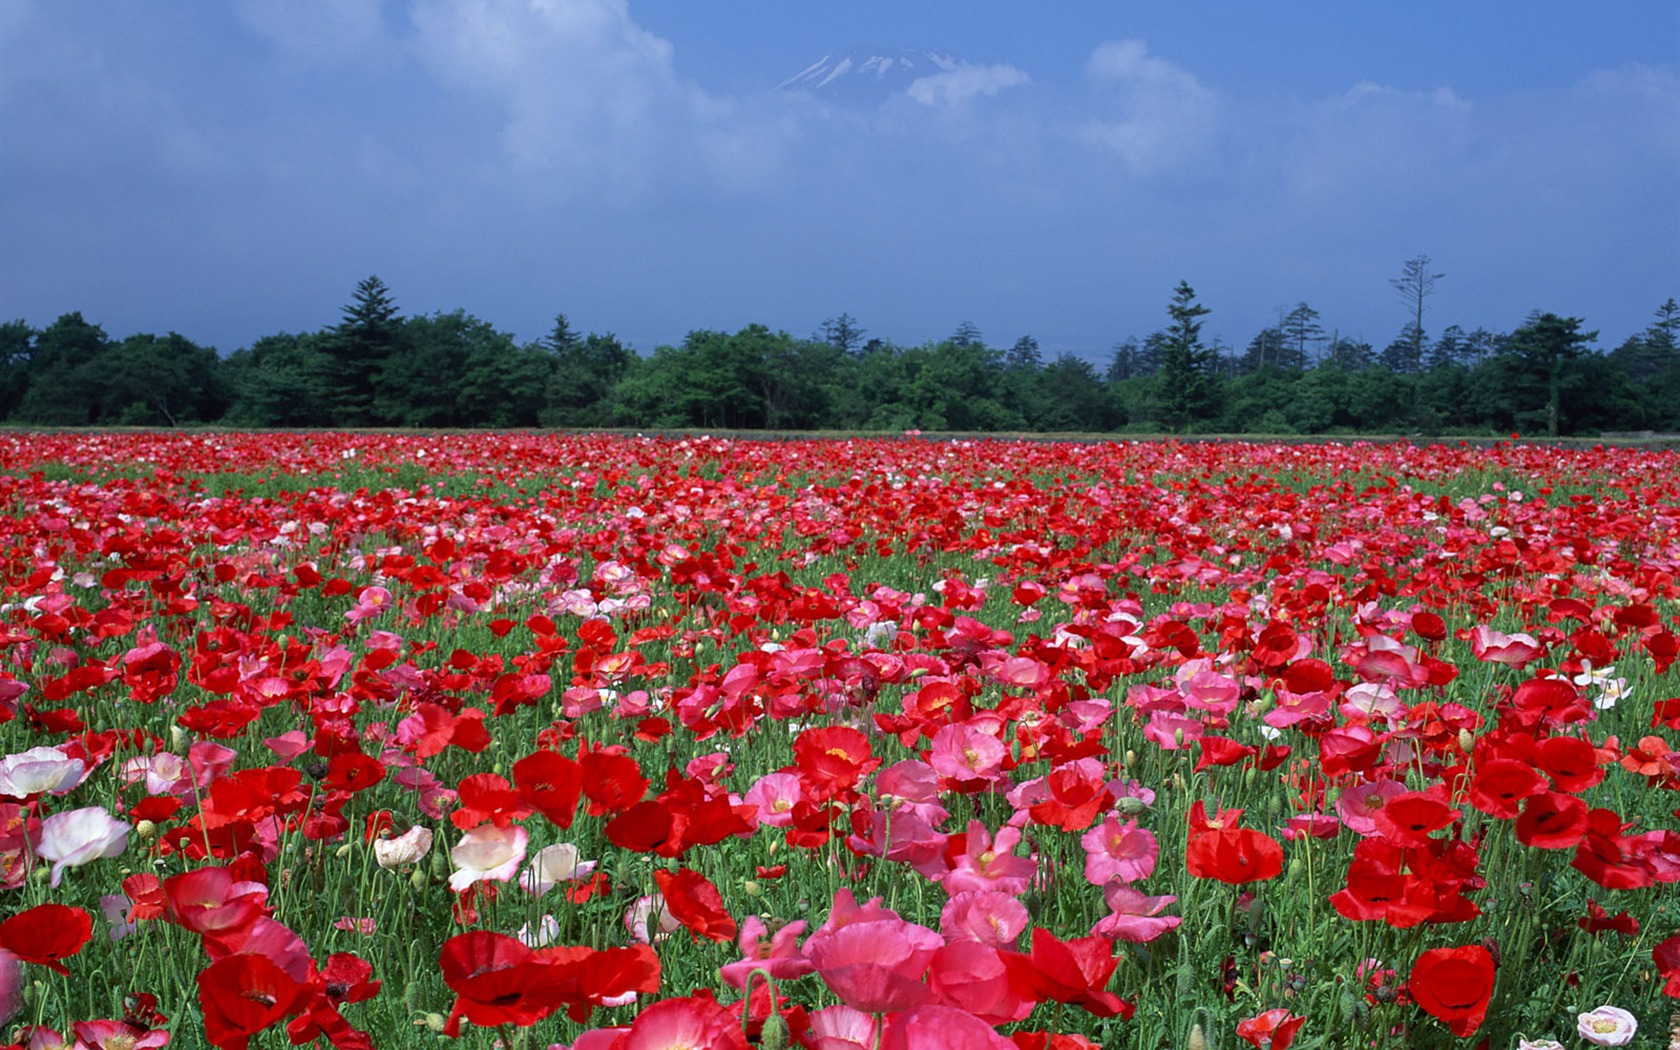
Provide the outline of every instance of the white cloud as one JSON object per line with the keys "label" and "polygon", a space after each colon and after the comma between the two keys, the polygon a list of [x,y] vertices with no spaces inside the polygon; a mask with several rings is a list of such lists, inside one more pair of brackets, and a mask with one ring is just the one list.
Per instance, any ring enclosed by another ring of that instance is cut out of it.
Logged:
{"label": "white cloud", "polygon": [[1134,174],[1150,174],[1206,159],[1211,153],[1219,123],[1220,100],[1192,74],[1172,62],[1150,55],[1143,40],[1130,39],[1106,42],[1095,49],[1085,69],[1090,80],[1110,94],[1109,103],[1117,112],[1090,120],[1078,129],[1078,136],[1087,143],[1117,156]]}
{"label": "white cloud", "polygon": [[981,66],[963,63],[932,75],[916,78],[905,91],[913,100],[926,106],[958,106],[978,96],[991,97],[1006,89],[1030,83],[1030,78],[1025,72],[1006,64]]}
{"label": "white cloud", "polygon": [[415,54],[444,84],[491,101],[502,109],[501,147],[519,167],[546,180],[545,189],[562,197],[582,192],[628,201],[657,184],[690,177],[695,170],[727,189],[744,189],[759,184],[777,161],[788,129],[776,122],[756,119],[732,100],[710,96],[675,72],[673,45],[634,22],[625,0],[415,0],[411,7]]}

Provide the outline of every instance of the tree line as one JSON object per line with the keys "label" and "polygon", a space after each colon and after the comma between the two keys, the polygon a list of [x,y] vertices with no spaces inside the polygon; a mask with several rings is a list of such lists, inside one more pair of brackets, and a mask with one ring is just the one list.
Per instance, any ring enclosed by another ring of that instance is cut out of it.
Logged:
{"label": "tree line", "polygon": [[1317,311],[1301,302],[1237,350],[1202,338],[1207,308],[1184,281],[1173,292],[1162,329],[1115,345],[1105,368],[1070,353],[1047,360],[1030,334],[997,348],[967,321],[945,339],[909,346],[874,337],[844,312],[804,339],[754,323],[732,333],[699,329],[643,358],[610,334],[575,333],[562,313],[544,339],[526,344],[463,311],[404,317],[378,277],[362,280],[337,324],[314,332],[268,335],[225,357],[176,333],[113,338],[74,312],[37,331],[22,321],[0,325],[0,420],[19,425],[223,425],[245,427],[605,427],[899,431],[1267,433],[1526,433],[1559,435],[1638,430],[1680,431],[1680,306],[1670,297],[1646,329],[1605,353],[1582,319],[1537,311],[1509,333],[1449,326],[1430,337],[1424,329],[1424,303],[1439,278],[1421,255],[1393,283],[1412,320],[1382,349],[1326,330]]}

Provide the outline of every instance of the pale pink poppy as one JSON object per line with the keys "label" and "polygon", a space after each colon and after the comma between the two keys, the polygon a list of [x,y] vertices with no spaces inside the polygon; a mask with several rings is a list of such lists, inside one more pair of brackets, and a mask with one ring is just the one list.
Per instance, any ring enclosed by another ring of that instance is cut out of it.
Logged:
{"label": "pale pink poppy", "polygon": [[1578,1034],[1586,1041],[1596,1046],[1617,1047],[1625,1045],[1633,1039],[1638,1027],[1637,1020],[1629,1011],[1610,1005],[1604,1005],[1594,1010],[1578,1015]]}
{"label": "pale pink poppy", "polygon": [[596,867],[596,862],[582,860],[580,852],[575,845],[568,843],[558,843],[537,850],[521,877],[521,885],[527,892],[539,897],[547,894],[557,885],[564,882],[576,882],[588,879]]}
{"label": "pale pink poppy", "polygon": [[435,836],[430,829],[422,825],[416,825],[401,835],[388,839],[375,839],[372,846],[377,864],[387,870],[416,864],[429,852]]}
{"label": "pale pink poppy", "polygon": [[1344,789],[1338,799],[1335,809],[1343,825],[1363,836],[1369,836],[1376,833],[1375,815],[1390,799],[1408,791],[1403,783],[1389,778],[1360,784]]}
{"label": "pale pink poppy", "polygon": [[1530,634],[1516,632],[1507,634],[1479,624],[1471,632],[1471,649],[1478,660],[1499,663],[1518,669],[1544,654],[1546,648]]}
{"label": "pale pink poppy", "polygon": [[1346,719],[1363,723],[1378,717],[1392,723],[1405,717],[1407,708],[1389,684],[1381,682],[1366,682],[1354,685],[1345,692],[1338,710]]}
{"label": "pale pink poppy", "polygon": [[877,1039],[877,1020],[873,1015],[844,1004],[840,1004],[813,1011],[810,1016],[810,1036],[814,1050],[874,1050]]}
{"label": "pale pink poppy", "polygon": [[457,868],[448,881],[451,890],[458,893],[480,880],[507,881],[513,877],[526,854],[528,834],[525,828],[517,825],[501,828],[490,825],[483,825],[467,832],[451,852],[451,858]]}
{"label": "pale pink poppy", "polygon": [[662,894],[655,893],[638,898],[626,911],[622,922],[627,932],[636,941],[643,944],[653,944],[664,940],[681,928],[682,924],[665,906]]}
{"label": "pale pink poppy", "polygon": [[81,783],[86,771],[86,763],[81,759],[68,757],[59,747],[39,746],[21,752],[0,757],[0,795],[22,800],[40,794],[65,795]]}
{"label": "pale pink poppy", "polygon": [[1105,888],[1104,895],[1112,913],[1098,921],[1092,930],[1092,935],[1135,943],[1148,942],[1179,926],[1181,922],[1180,916],[1164,916],[1160,913],[1177,899],[1174,895],[1151,896],[1121,883],[1113,883]]}
{"label": "pale pink poppy", "polygon": [[193,785],[190,768],[186,760],[171,752],[164,751],[150,756],[141,756],[126,760],[121,767],[121,775],[125,785],[143,781],[148,794],[183,796],[192,793]]}
{"label": "pale pink poppy", "polygon": [[53,862],[50,884],[58,887],[65,867],[78,867],[98,859],[118,856],[126,848],[130,825],[113,817],[102,807],[88,807],[54,814],[43,821],[41,835],[36,851],[39,856]]}

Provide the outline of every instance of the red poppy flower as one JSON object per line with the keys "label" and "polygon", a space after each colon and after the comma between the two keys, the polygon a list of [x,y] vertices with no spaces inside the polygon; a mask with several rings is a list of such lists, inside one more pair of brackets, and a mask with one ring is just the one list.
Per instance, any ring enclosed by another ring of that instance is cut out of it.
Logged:
{"label": "red poppy flower", "polygon": [[1556,724],[1566,724],[1585,720],[1590,714],[1590,710],[1578,691],[1567,679],[1553,677],[1531,679],[1519,685],[1510,701],[1525,724],[1536,727],[1543,719]]}
{"label": "red poppy flower", "polygon": [[1535,760],[1539,768],[1549,775],[1560,791],[1577,794],[1601,782],[1605,774],[1599,763],[1599,754],[1589,741],[1574,737],[1554,736],[1538,743]]}
{"label": "red poppy flower", "polygon": [[1588,810],[1586,803],[1573,795],[1550,791],[1529,798],[1515,824],[1515,832],[1520,842],[1531,847],[1546,849],[1564,849],[1577,845],[1586,834]]}
{"label": "red poppy flower", "polygon": [[0,923],[0,948],[9,951],[23,961],[45,966],[67,976],[70,972],[59,960],[77,955],[91,938],[92,916],[83,909],[55,903],[36,905]]}
{"label": "red poppy flower", "polygon": [[1305,1022],[1305,1017],[1291,1015],[1287,1009],[1276,1008],[1239,1022],[1236,1027],[1236,1035],[1260,1050],[1286,1050],[1292,1043],[1299,1029]]}
{"label": "red poppy flower", "polygon": [[867,739],[863,733],[850,727],[825,727],[805,730],[795,739],[794,752],[800,774],[813,788],[816,799],[827,799],[856,786],[863,776],[880,765],[880,759],[873,757]]}
{"label": "red poppy flower", "polygon": [[1135,1008],[1133,1004],[1105,990],[1118,964],[1113,945],[1103,937],[1086,937],[1063,942],[1041,926],[1032,931],[1030,954],[1013,951],[1000,951],[1013,986],[1024,997],[1040,1001],[1055,1001],[1081,1006],[1095,1016],[1130,1018]]}
{"label": "red poppy flower", "polygon": [[555,751],[540,750],[514,763],[512,770],[515,784],[522,799],[559,828],[571,828],[582,787],[582,770],[577,762]]}
{"label": "red poppy flower", "polygon": [[498,828],[507,828],[515,821],[530,815],[532,811],[504,777],[491,773],[467,775],[456,787],[461,808],[450,814],[451,823],[463,831],[472,830],[488,821]]}
{"label": "red poppy flower", "polygon": [[680,868],[674,872],[656,869],[653,876],[663,896],[667,910],[696,936],[720,942],[733,941],[738,931],[737,924],[727,911],[716,887],[699,873],[686,868]]}
{"label": "red poppy flower", "polygon": [[258,892],[263,887],[246,887],[238,884],[226,867],[204,867],[173,876],[163,882],[163,890],[170,916],[180,925],[193,932],[206,935],[220,935],[247,927],[262,915],[267,892]]}
{"label": "red poppy flower", "polygon": [[1411,621],[1412,628],[1419,636],[1431,641],[1439,642],[1445,639],[1447,632],[1446,624],[1441,616],[1431,611],[1420,611],[1413,615]]}
{"label": "red poppy flower", "polygon": [[1476,768],[1469,796],[1470,803],[1487,814],[1502,819],[1512,819],[1518,816],[1521,801],[1546,790],[1546,782],[1530,764],[1516,759],[1503,758],[1479,763]]}
{"label": "red poppy flower", "polygon": [[1268,624],[1258,635],[1252,655],[1256,663],[1265,669],[1274,671],[1282,667],[1298,654],[1300,647],[1300,640],[1294,629],[1287,624],[1274,621]]}
{"label": "red poppy flower", "polygon": [[1625,909],[1612,918],[1603,907],[1590,898],[1587,903],[1587,914],[1578,920],[1578,925],[1582,930],[1595,934],[1608,930],[1613,930],[1625,936],[1637,936],[1640,924]]}
{"label": "red poppy flower", "polygon": [[594,816],[623,812],[644,798],[649,781],[642,776],[640,767],[634,758],[620,750],[583,750],[579,758],[582,794],[590,800],[589,813]]}
{"label": "red poppy flower", "polygon": [[1193,876],[1237,884],[1269,880],[1281,874],[1283,855],[1281,844],[1260,831],[1237,827],[1223,827],[1192,837],[1186,849],[1186,868]]}
{"label": "red poppy flower", "polygon": [[330,790],[354,793],[373,787],[383,780],[386,772],[384,765],[377,759],[360,751],[339,753],[330,761],[328,774],[323,783]]}
{"label": "red poppy flower", "polygon": [[1200,756],[1194,768],[1194,772],[1201,772],[1210,767],[1223,767],[1235,765],[1246,758],[1259,754],[1258,749],[1251,745],[1245,745],[1230,739],[1213,735],[1204,735],[1200,740]]}
{"label": "red poppy flower", "polygon": [[1652,951],[1652,958],[1659,975],[1665,978],[1664,995],[1680,999],[1680,934],[1676,934],[1654,945]]}
{"label": "red poppy flower", "polygon": [[443,1032],[453,1038],[459,1037],[460,1022],[465,1019],[483,1028],[507,1024],[526,1026],[547,1017],[563,1005],[558,993],[556,972],[535,957],[535,951],[512,937],[487,931],[473,931],[452,937],[442,946],[439,963],[446,985],[458,996]]}
{"label": "red poppy flower", "polygon": [[251,1037],[279,1020],[304,1008],[312,985],[297,980],[263,954],[240,953],[227,956],[213,963],[198,975],[199,1000],[203,1014],[206,1038],[215,1046],[227,1050],[245,1050]]}
{"label": "red poppy flower", "polygon": [[1577,846],[1571,866],[1605,888],[1622,890],[1643,888],[1652,884],[1655,874],[1643,858],[1647,845],[1640,836],[1625,836],[1621,817],[1612,810],[1597,808],[1590,811],[1587,817],[1585,834]]}
{"label": "red poppy flower", "polygon": [[1446,827],[1462,816],[1460,810],[1452,808],[1446,800],[1445,789],[1437,785],[1426,791],[1402,793],[1391,798],[1374,814],[1373,819],[1377,832],[1392,841],[1404,846],[1427,847],[1431,841],[1431,833]]}
{"label": "red poppy flower", "polygon": [[1491,998],[1495,977],[1495,962],[1486,948],[1479,945],[1432,949],[1421,954],[1413,968],[1407,986],[1410,995],[1426,1012],[1442,1021],[1460,1038],[1466,1038],[1481,1025]]}

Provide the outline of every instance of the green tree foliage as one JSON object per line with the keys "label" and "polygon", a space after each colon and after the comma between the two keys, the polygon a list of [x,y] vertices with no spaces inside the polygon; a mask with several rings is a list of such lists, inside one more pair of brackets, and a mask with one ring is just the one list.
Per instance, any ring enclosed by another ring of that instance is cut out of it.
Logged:
{"label": "green tree foliage", "polygon": [[327,427],[362,423],[422,428],[564,426],[1089,432],[1126,429],[1248,433],[1590,433],[1608,430],[1680,430],[1680,303],[1665,301],[1651,324],[1608,354],[1596,353],[1580,319],[1537,312],[1512,333],[1447,326],[1431,345],[1417,338],[1416,290],[1436,277],[1418,267],[1409,329],[1380,356],[1362,341],[1324,332],[1317,313],[1302,302],[1254,337],[1240,357],[1201,336],[1206,311],[1185,281],[1175,288],[1166,329],[1117,343],[1104,369],[1066,351],[1049,361],[1034,337],[1024,335],[1003,351],[987,346],[977,326],[965,321],[947,339],[910,347],[863,335],[849,314],[831,319],[809,340],[754,324],[733,332],[698,330],[644,359],[610,335],[580,334],[560,314],[547,337],[529,345],[460,309],[403,319],[378,278],[364,280],[338,323],[314,332],[268,335],[224,358],[176,333],[112,338],[75,312],[38,331],[22,320],[0,325],[0,418],[16,424],[173,426],[212,422],[245,427]]}
{"label": "green tree foliage", "polygon": [[858,325],[857,320],[848,313],[843,312],[836,317],[826,319],[819,328],[821,340],[827,343],[844,354],[853,354],[861,351],[866,330]]}
{"label": "green tree foliage", "polygon": [[1318,348],[1325,340],[1323,327],[1320,323],[1320,313],[1301,301],[1283,317],[1278,327],[1282,337],[1286,356],[1279,362],[1288,368],[1305,369],[1314,362]]}
{"label": "green tree foliage", "polygon": [[1123,425],[1127,422],[1123,406],[1101,380],[1094,366],[1084,359],[1063,352],[1042,370],[1037,379],[1041,394],[1037,415],[1027,421],[1032,429],[1047,432],[1108,431]]}
{"label": "green tree foliage", "polygon": [[1433,294],[1437,283],[1446,274],[1430,272],[1432,261],[1428,255],[1419,255],[1406,261],[1400,277],[1390,280],[1390,284],[1406,307],[1410,320],[1398,338],[1385,353],[1385,361],[1391,369],[1400,372],[1415,372],[1421,367],[1425,350],[1424,312],[1426,299]]}
{"label": "green tree foliage", "polygon": [[28,360],[28,384],[19,399],[15,414],[17,421],[36,424],[79,426],[99,422],[104,411],[99,399],[98,362],[110,343],[103,329],[86,321],[78,311],[63,315],[36,336]]}
{"label": "green tree foliage", "polygon": [[169,426],[218,420],[225,415],[232,401],[219,356],[214,349],[199,346],[173,331],[161,338],[148,334],[131,335],[102,353],[94,382],[99,410],[97,422],[147,426]]}
{"label": "green tree foliage", "polygon": [[0,420],[10,417],[28,388],[30,367],[36,331],[24,321],[20,319],[0,325]]}
{"label": "green tree foliage", "polygon": [[[1582,319],[1537,312],[1530,315],[1525,324],[1512,332],[1507,344],[1508,355],[1518,364],[1513,388],[1522,391],[1529,406],[1541,399],[1542,414],[1531,406],[1518,411],[1518,419],[1539,419],[1549,437],[1559,436],[1563,415],[1565,390],[1578,391],[1579,383],[1575,373],[1598,332],[1581,332]],[[1543,391],[1543,397],[1537,398],[1533,391]]]}
{"label": "green tree foliage", "polygon": [[1655,321],[1642,332],[1629,338],[1608,355],[1611,363],[1630,380],[1637,392],[1637,416],[1645,429],[1680,430],[1680,326],[1680,304],[1670,297],[1657,309]]}
{"label": "green tree foliage", "polygon": [[332,335],[328,333],[293,334],[281,333],[264,337],[229,356],[224,367],[234,397],[226,421],[232,425],[257,428],[328,426],[331,421],[331,408],[320,379],[325,368],[323,364]]}
{"label": "green tree foliage", "polygon": [[1158,409],[1161,421],[1174,431],[1193,429],[1199,424],[1203,428],[1217,413],[1220,396],[1216,354],[1201,342],[1202,318],[1211,311],[1196,301],[1194,291],[1187,281],[1180,280],[1168,309],[1171,322],[1161,346],[1160,369],[1158,375]]}
{"label": "green tree foliage", "polygon": [[377,276],[369,276],[358,283],[352,302],[343,308],[342,319],[320,360],[322,395],[332,408],[331,419],[334,426],[380,425],[390,422],[377,408],[379,387],[390,363],[392,374],[405,369],[405,356],[402,340],[404,325],[388,289]]}
{"label": "green tree foliage", "polygon": [[622,345],[612,334],[579,336],[571,330],[565,315],[561,313],[543,344],[553,360],[545,401],[538,420],[545,426],[585,427],[606,425],[611,422],[611,404],[613,391],[635,362],[635,352]]}

